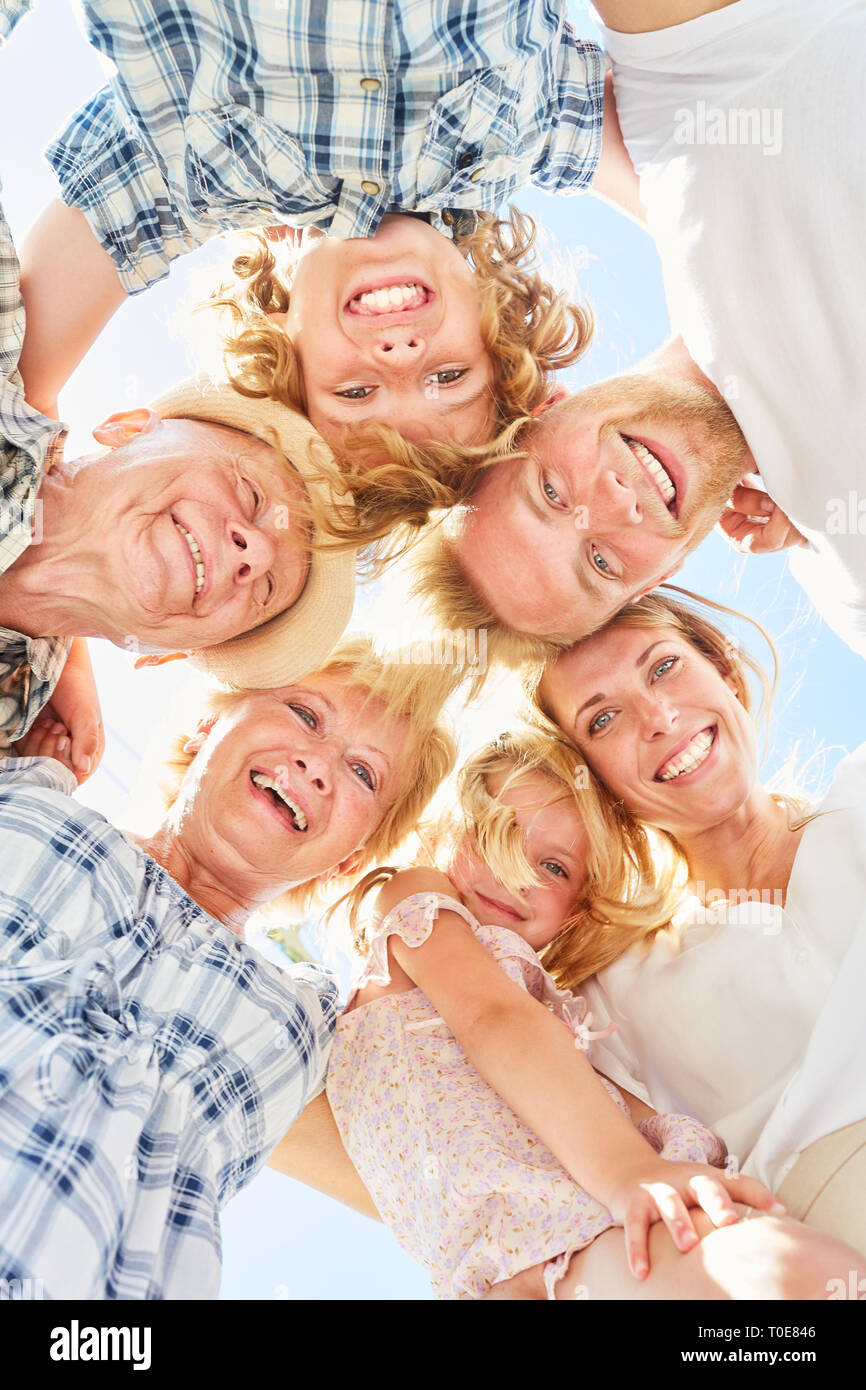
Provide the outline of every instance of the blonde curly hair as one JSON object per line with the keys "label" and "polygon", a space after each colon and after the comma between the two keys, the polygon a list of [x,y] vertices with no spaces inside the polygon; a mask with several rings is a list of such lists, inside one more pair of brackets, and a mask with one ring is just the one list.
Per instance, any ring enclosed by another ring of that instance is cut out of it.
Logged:
{"label": "blonde curly hair", "polygon": [[[336,449],[346,491],[327,517],[315,517],[336,543],[367,549],[367,564],[375,574],[409,546],[434,509],[450,508],[466,500],[480,471],[511,446],[513,422],[524,423],[554,390],[553,373],[576,362],[591,342],[594,325],[589,305],[573,303],[540,275],[534,253],[537,230],[533,219],[511,206],[505,221],[488,212],[476,212],[472,230],[455,232],[455,245],[472,267],[480,305],[480,331],[494,370],[495,438],[477,446],[443,442],[409,443],[393,428],[378,423],[347,432],[343,449]],[[240,393],[255,398],[271,398],[304,413],[307,408],[301,364],[288,335],[269,316],[289,311],[295,250],[286,243],[273,242],[258,234],[247,234],[251,248],[234,259],[231,283],[221,285],[200,308],[218,310],[224,315],[223,360],[228,378]]]}
{"label": "blonde curly hair", "polygon": [[[459,676],[448,666],[424,665],[401,659],[408,653],[379,654],[368,637],[345,638],[314,675],[344,676],[346,686],[363,692],[368,700],[380,703],[386,716],[406,721],[407,729],[401,751],[407,771],[396,796],[369,837],[346,882],[354,881],[370,864],[394,853],[416,826],[435,791],[456,762],[456,742],[443,708],[458,684]],[[191,734],[181,733],[172,739],[160,786],[166,811],[177,801],[186,775],[197,754],[189,749]],[[329,874],[293,887],[268,904],[267,912],[305,912],[320,897],[325,885],[340,881]],[[205,697],[202,719],[223,714],[252,692],[217,690]]]}

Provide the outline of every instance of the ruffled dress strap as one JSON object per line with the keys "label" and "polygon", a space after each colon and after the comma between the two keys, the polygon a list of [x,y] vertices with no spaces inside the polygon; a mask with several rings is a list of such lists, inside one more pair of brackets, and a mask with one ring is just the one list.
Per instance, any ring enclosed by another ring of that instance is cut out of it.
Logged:
{"label": "ruffled dress strap", "polygon": [[416,947],[423,945],[430,936],[440,911],[451,911],[462,917],[473,931],[477,931],[479,925],[476,919],[459,900],[437,892],[426,892],[409,895],[387,914],[368,938],[368,956],[355,989],[360,989],[368,984],[387,985],[390,981],[387,943],[390,936],[396,933],[407,946]]}

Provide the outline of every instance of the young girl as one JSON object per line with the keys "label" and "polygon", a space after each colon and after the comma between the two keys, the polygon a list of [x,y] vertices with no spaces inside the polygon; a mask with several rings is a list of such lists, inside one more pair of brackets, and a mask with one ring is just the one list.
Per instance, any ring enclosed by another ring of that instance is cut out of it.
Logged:
{"label": "young girl", "polygon": [[[368,957],[364,971],[339,1023],[329,1064],[327,1093],[344,1145],[384,1220],[411,1255],[428,1268],[438,1297],[481,1298],[498,1282],[526,1272],[534,1297],[573,1297],[579,1271],[570,1270],[572,1257],[610,1227],[625,1221],[632,1234],[631,1270],[640,1277],[648,1271],[639,1233],[661,1212],[682,1251],[698,1243],[679,1194],[703,1206],[718,1226],[737,1219],[730,1195],[769,1208],[774,1200],[759,1184],[738,1178],[725,1186],[706,1164],[722,1164],[725,1148],[707,1129],[683,1115],[650,1115],[634,1127],[622,1095],[580,1056],[595,1036],[581,999],[557,988],[538,957],[559,961],[560,977],[569,974],[569,942],[574,935],[631,930],[629,914],[663,927],[676,894],[669,876],[656,891],[641,888],[648,851],[639,831],[625,840],[615,832],[614,817],[566,746],[536,733],[502,738],[471,759],[460,776],[461,823],[456,830],[447,877],[432,870],[382,870],[366,877],[352,896],[350,916]],[[358,934],[358,910],[365,891],[385,879],[372,928]],[[656,1184],[654,1199],[638,1186]]]}
{"label": "young girl", "polygon": [[510,447],[512,422],[525,419],[557,393],[552,373],[577,361],[590,343],[594,324],[588,307],[572,303],[540,275],[534,254],[536,223],[512,206],[506,221],[486,212],[463,214],[449,238],[415,215],[388,215],[373,238],[348,241],[285,227],[249,237],[250,251],[234,258],[231,280],[201,307],[226,310],[223,359],[229,377],[244,394],[274,399],[305,413],[338,455],[353,509],[327,520],[333,534],[363,546],[402,528],[414,532],[436,510],[464,502],[479,471]]}

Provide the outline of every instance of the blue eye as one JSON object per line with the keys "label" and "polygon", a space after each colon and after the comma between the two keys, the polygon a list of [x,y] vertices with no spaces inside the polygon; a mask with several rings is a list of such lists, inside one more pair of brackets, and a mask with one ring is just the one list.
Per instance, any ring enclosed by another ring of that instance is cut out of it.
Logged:
{"label": "blue eye", "polygon": [[568,873],[563,867],[555,861],[542,861],[542,867],[547,869],[551,873],[564,879],[568,879]]}
{"label": "blue eye", "polygon": [[542,487],[545,497],[550,501],[561,505],[562,500],[559,496],[554,486],[546,479],[542,479]]}
{"label": "blue eye", "polygon": [[680,658],[675,656],[666,659],[653,669],[653,675],[654,679],[659,677],[660,674],[664,675],[676,665],[679,663]]}
{"label": "blue eye", "polygon": [[318,722],[315,715],[307,708],[290,702],[290,707],[310,728],[314,729],[318,727]]}
{"label": "blue eye", "polygon": [[592,550],[592,561],[594,566],[603,573],[607,574],[612,573],[611,568],[609,564],[593,545]]}
{"label": "blue eye", "polygon": [[351,764],[352,769],[356,772],[360,779],[369,790],[376,791],[375,781],[369,769],[363,763],[355,762]]}
{"label": "blue eye", "polygon": [[614,716],[612,711],[603,711],[593,720],[589,726],[589,733],[592,734],[606,728]]}

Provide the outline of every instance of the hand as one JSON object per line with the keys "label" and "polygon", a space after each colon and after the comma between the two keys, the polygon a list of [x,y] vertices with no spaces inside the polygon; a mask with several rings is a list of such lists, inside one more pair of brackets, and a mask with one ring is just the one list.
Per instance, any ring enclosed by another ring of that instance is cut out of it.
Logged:
{"label": "hand", "polygon": [[74,774],[81,785],[95,770],[104,752],[105,743],[99,702],[85,639],[75,638],[72,643],[65,665],[49,702],[40,713],[28,733],[14,745],[16,756],[51,756],[65,764]]}
{"label": "hand", "polygon": [[718,524],[720,530],[739,551],[750,553],[773,553],[792,546],[808,547],[808,542],[790,521],[786,515],[763,489],[741,484],[735,488],[727,510],[723,514]]}
{"label": "hand", "polygon": [[659,1158],[655,1163],[641,1164],[641,1168],[617,1176],[613,1197],[607,1195],[606,1202],[617,1223],[624,1226],[629,1269],[636,1278],[643,1279],[649,1272],[648,1238],[650,1225],[659,1220],[664,1222],[678,1250],[684,1254],[698,1243],[699,1237],[688,1211],[689,1207],[701,1207],[716,1228],[740,1221],[735,1202],[777,1215],[784,1214],[785,1208],[759,1180],[739,1175],[728,1175],[716,1168],[698,1163],[674,1162]]}

